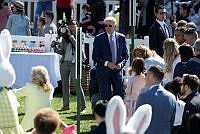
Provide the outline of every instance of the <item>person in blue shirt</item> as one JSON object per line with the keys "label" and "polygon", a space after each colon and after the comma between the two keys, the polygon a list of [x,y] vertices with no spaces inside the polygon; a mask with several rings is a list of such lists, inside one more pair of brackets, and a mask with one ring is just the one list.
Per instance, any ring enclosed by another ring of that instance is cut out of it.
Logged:
{"label": "person in blue shirt", "polygon": [[13,14],[9,16],[7,23],[6,28],[7,29],[9,30],[11,35],[17,35],[30,36],[31,32],[30,31],[30,20],[26,15],[25,17],[24,10],[24,3],[20,2],[21,1],[16,1],[13,5]]}

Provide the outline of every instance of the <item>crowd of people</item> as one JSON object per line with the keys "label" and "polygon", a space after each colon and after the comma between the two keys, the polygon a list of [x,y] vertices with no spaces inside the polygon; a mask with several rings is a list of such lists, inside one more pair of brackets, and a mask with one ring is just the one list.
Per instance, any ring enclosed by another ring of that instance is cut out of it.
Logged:
{"label": "crowd of people", "polygon": [[[91,71],[91,77],[89,88],[93,112],[98,126],[91,130],[88,134],[106,134],[108,129],[105,121],[107,104],[113,96],[118,95],[123,99],[127,111],[126,120],[127,122],[142,105],[149,104],[152,108],[151,121],[144,134],[195,134],[200,132],[199,126],[200,98],[199,90],[200,80],[200,44],[199,31],[200,19],[199,0],[185,1],[179,1],[175,2],[174,14],[168,16],[169,1],[164,1],[163,5],[155,5],[153,12],[155,16],[155,19],[148,28],[144,20],[148,18],[146,6],[152,1],[139,0],[139,5],[144,16],[140,16],[141,29],[146,29],[137,35],[149,35],[149,48],[143,45],[136,46],[131,52],[133,56],[129,70],[123,70],[130,55],[126,46],[126,36],[116,31],[117,20],[113,17],[105,17],[105,13],[99,13],[98,10],[105,8],[105,3],[101,3],[99,7],[92,4],[93,0],[89,0],[88,4],[84,4],[82,8],[83,12],[80,24],[83,28],[82,41],[83,45],[85,34],[95,36],[93,47],[92,58],[94,62],[94,67]],[[8,29],[11,35],[24,35],[28,36],[34,33],[39,36],[43,36],[48,33],[53,34],[57,34],[63,38],[59,42],[53,41],[51,45],[54,51],[62,56],[60,60],[60,71],[62,83],[63,102],[63,106],[60,111],[70,110],[70,78],[75,79],[75,61],[76,27],[79,27],[79,23],[75,20],[71,20],[71,13],[72,3],[61,0],[57,2],[57,18],[67,20],[58,27],[53,23],[54,15],[52,11],[52,0],[40,0],[37,4],[33,33],[31,32],[30,25],[30,20],[25,14],[24,10],[25,6],[21,1],[11,2],[11,7],[5,6],[4,0],[0,0],[0,32],[7,33],[2,29]],[[13,132],[19,134],[27,131],[32,134],[53,133],[60,127],[64,129],[68,127],[60,120],[58,113],[51,109],[41,109],[50,107],[54,90],[50,82],[47,69],[42,66],[32,67],[32,81],[21,88],[12,90],[12,96],[26,96],[26,112],[20,126],[19,124],[16,105],[18,100],[15,98],[9,103],[9,91],[15,79],[15,75],[12,76],[12,80],[8,78],[8,82],[0,78],[0,96],[6,96],[4,101],[9,107],[9,120],[4,112],[0,112],[0,116],[6,119],[0,123],[0,132],[8,134]],[[81,103],[80,111],[83,113],[86,107],[85,95],[81,87]],[[13,68],[6,61],[6,65],[10,67],[11,72],[0,67],[0,71],[3,70],[8,74],[13,73]],[[3,63],[8,56],[3,56],[0,60]],[[8,125],[5,121],[10,121],[10,117],[12,122]],[[0,105],[1,109],[5,109],[5,105]],[[6,49],[0,47],[0,52]],[[44,18],[40,15],[44,11]],[[84,58],[84,50],[82,50]],[[124,76],[128,76],[126,80]],[[171,17],[171,22],[168,21]]]}

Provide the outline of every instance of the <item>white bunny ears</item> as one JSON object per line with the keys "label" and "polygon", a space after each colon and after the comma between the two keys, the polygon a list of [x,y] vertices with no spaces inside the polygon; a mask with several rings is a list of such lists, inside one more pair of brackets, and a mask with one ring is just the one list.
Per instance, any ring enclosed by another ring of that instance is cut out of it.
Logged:
{"label": "white bunny ears", "polygon": [[12,66],[9,61],[12,44],[12,41],[10,33],[7,29],[5,29],[1,32],[0,37],[0,87],[10,87],[14,84],[16,77],[15,72]]}
{"label": "white bunny ears", "polygon": [[116,96],[112,97],[107,106],[105,121],[106,120],[107,133],[110,134],[121,134],[125,133],[130,134],[142,134],[145,132],[149,125],[151,120],[152,114],[152,107],[148,104],[143,105],[138,108],[135,112],[133,116],[129,119],[128,123],[126,125],[126,109],[123,101],[120,96]]}

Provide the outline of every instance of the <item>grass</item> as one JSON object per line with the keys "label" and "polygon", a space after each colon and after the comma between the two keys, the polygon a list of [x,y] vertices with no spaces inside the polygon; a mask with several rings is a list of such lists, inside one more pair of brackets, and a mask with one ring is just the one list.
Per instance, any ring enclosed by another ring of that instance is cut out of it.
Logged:
{"label": "grass", "polygon": [[[91,104],[89,98],[89,96],[86,96],[86,112],[82,114],[81,115],[81,127],[80,125],[81,131],[82,133],[90,131],[90,126],[97,125],[94,118],[92,114],[91,108]],[[62,120],[63,121],[67,124],[69,125],[72,124],[76,124],[77,119],[76,110],[76,96],[71,96],[70,105],[70,110],[66,111],[58,112]],[[58,96],[54,97],[51,107],[52,108],[55,110],[57,110],[61,108],[62,106],[62,98],[61,96]],[[20,108],[18,108],[19,117],[20,123],[21,121],[22,120],[25,113],[25,102],[23,97],[21,98],[19,98],[20,106]],[[57,132],[57,134],[61,134],[61,130],[59,129]]]}

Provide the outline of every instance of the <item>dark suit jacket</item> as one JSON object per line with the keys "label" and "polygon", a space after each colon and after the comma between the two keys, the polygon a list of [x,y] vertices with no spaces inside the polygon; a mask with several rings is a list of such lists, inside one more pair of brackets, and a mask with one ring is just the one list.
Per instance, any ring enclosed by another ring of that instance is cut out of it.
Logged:
{"label": "dark suit jacket", "polygon": [[200,95],[197,91],[195,94],[195,92],[193,93],[188,96],[183,100],[186,104],[185,106],[183,115],[182,120],[182,125],[186,127],[186,125],[188,118],[192,115],[196,113],[199,113],[200,111]]}
{"label": "dark suit jacket", "polygon": [[[104,65],[106,61],[112,62],[112,58],[110,46],[108,37],[107,33],[102,33],[98,35],[97,35],[95,39],[93,44],[94,46],[93,51],[92,58],[94,62],[94,64],[97,64],[96,69],[97,69],[96,74],[97,72],[97,77],[107,77],[105,76],[110,74],[112,70],[105,66]],[[128,49],[127,51],[125,36],[121,34],[116,32],[116,37],[117,55],[117,60],[116,64],[122,64],[123,67],[126,63],[128,59]],[[119,70],[115,72],[119,72],[122,70]]]}
{"label": "dark suit jacket", "polygon": [[[149,45],[151,50],[155,50],[158,55],[162,57],[163,55],[163,42],[167,37],[166,38],[165,33],[160,25],[156,20],[151,27],[149,31]],[[170,34],[168,27],[167,26],[168,32]]]}
{"label": "dark suit jacket", "polygon": [[173,126],[175,117],[176,107],[176,103],[175,96],[166,90],[160,85],[159,86],[155,86],[149,90],[139,95],[138,100],[136,106],[136,108],[144,104],[150,104],[152,107],[152,118],[150,124],[145,133],[146,134],[171,134],[171,127]]}
{"label": "dark suit jacket", "polygon": [[190,116],[196,113],[199,113],[200,111],[200,95],[197,91],[196,93],[194,92],[192,93],[184,99],[183,100],[186,104],[184,108],[184,110],[182,118],[182,125],[177,129],[175,134],[188,134],[187,131],[187,122]]}
{"label": "dark suit jacket", "polygon": [[186,65],[183,69],[183,73],[186,74],[194,74],[198,76],[200,79],[200,55],[196,55],[198,56],[195,56],[188,61],[185,65]]}
{"label": "dark suit jacket", "polygon": [[194,7],[194,8],[196,15],[199,11],[200,7],[200,0]]}
{"label": "dark suit jacket", "polygon": [[86,134],[106,134],[106,126],[105,122],[101,122],[103,123],[100,123],[98,127],[91,131]]}
{"label": "dark suit jacket", "polygon": [[180,62],[176,64],[174,71],[173,78],[178,77],[182,78],[183,74],[184,74],[183,70],[186,65],[185,64],[187,63],[183,62]]}

